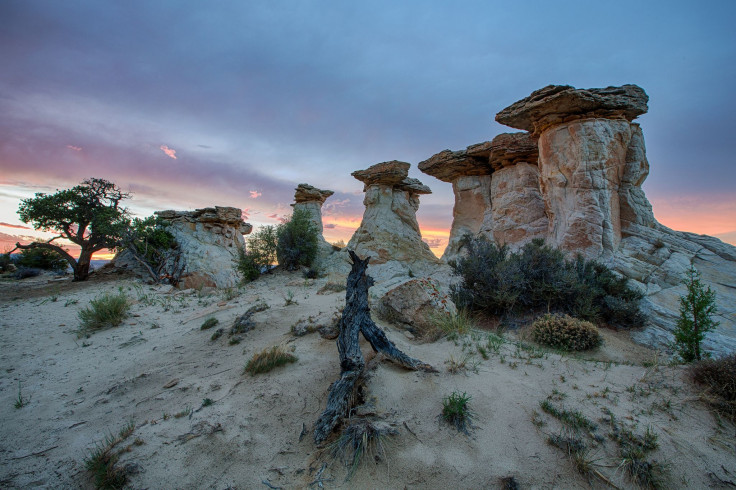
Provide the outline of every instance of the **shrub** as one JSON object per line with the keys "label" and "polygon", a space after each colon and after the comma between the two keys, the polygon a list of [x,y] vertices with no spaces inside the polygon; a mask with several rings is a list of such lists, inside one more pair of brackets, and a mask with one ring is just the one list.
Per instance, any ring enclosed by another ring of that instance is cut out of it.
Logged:
{"label": "shrub", "polygon": [[284,222],[277,228],[278,241],[276,251],[279,264],[287,270],[295,270],[302,266],[310,267],[315,259],[318,249],[318,231],[315,224],[311,221],[309,211],[298,209]]}
{"label": "shrub", "polygon": [[707,387],[710,403],[720,412],[736,421],[736,352],[731,355],[714,360],[710,359],[703,360],[692,365],[691,372],[694,381]]}
{"label": "shrub", "polygon": [[0,273],[8,272],[14,270],[14,265],[9,253],[0,254]]}
{"label": "shrub", "polygon": [[358,418],[356,421],[352,421],[342,429],[340,436],[331,446],[331,453],[333,457],[342,459],[344,463],[349,469],[345,481],[350,480],[364,460],[374,461],[387,460],[384,442],[386,436],[398,435],[398,430],[387,424]]}
{"label": "shrub", "polygon": [[601,342],[601,338],[597,329],[592,323],[574,318],[567,315],[560,315],[546,314],[533,322],[532,327],[532,339],[538,343],[565,350],[581,351],[597,347]]}
{"label": "shrub", "polygon": [[443,408],[441,416],[448,423],[452,425],[458,430],[467,434],[469,429],[472,416],[468,404],[472,397],[463,392],[462,394],[454,392],[443,400]]}
{"label": "shrub", "polygon": [[253,356],[247,363],[244,370],[252,375],[268,372],[275,368],[298,361],[297,357],[292,354],[287,352],[280,346],[273,346],[253,355]]}
{"label": "shrub", "polygon": [[275,226],[263,226],[248,238],[246,250],[239,250],[239,260],[237,268],[247,283],[258,278],[264,272],[270,272],[271,266],[276,263],[277,232]]}
{"label": "shrub", "polygon": [[643,325],[644,318],[639,309],[640,292],[628,287],[626,279],[618,276],[604,265],[578,257],[573,260],[566,260],[562,252],[545,244],[541,238],[527,244],[518,252],[512,252],[505,246],[498,246],[483,237],[473,238],[467,236],[463,243],[468,253],[451,265],[462,280],[457,284],[451,286],[452,297],[458,307],[464,307],[497,315],[507,314],[522,310],[559,310],[590,321],[600,321],[616,327],[631,327]]}
{"label": "shrub", "polygon": [[83,330],[97,330],[105,328],[114,327],[120,325],[127,316],[130,308],[130,303],[127,297],[123,292],[116,294],[107,293],[90,301],[90,305],[79,312],[80,325]]}
{"label": "shrub", "polygon": [[15,274],[16,279],[23,279],[31,277],[35,277],[41,274],[42,270],[38,268],[19,267]]}
{"label": "shrub", "polygon": [[21,267],[41,269],[61,272],[66,270],[68,263],[66,259],[57,251],[45,248],[34,248],[21,250],[20,256],[17,261],[17,265]]}
{"label": "shrub", "polygon": [[708,287],[704,287],[700,280],[700,275],[692,264],[683,283],[687,289],[687,294],[680,297],[680,317],[674,330],[675,346],[681,358],[686,362],[699,361],[702,357],[700,345],[706,333],[718,326],[719,322],[712,319],[717,310],[715,303],[715,292]]}
{"label": "shrub", "polygon": [[219,323],[219,319],[212,317],[205,319],[200,328],[202,330],[204,330],[209,329],[215,326]]}

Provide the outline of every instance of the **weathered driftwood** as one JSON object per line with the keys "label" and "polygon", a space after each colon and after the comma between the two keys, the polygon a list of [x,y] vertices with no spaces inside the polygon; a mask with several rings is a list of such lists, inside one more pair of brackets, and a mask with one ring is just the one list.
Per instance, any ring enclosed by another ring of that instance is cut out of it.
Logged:
{"label": "weathered driftwood", "polygon": [[362,260],[352,251],[348,251],[353,263],[352,268],[347,280],[346,303],[339,326],[340,331],[337,342],[341,371],[340,378],[330,385],[327,406],[315,425],[315,443],[323,443],[342,418],[347,417],[355,402],[356,393],[365,365],[359,343],[359,332],[368,340],[374,351],[382,353],[391,360],[408,369],[436,372],[432,366],[410,357],[401,351],[387,338],[385,334],[371,319],[368,301],[368,290],[373,284],[373,279],[366,274],[369,258]]}

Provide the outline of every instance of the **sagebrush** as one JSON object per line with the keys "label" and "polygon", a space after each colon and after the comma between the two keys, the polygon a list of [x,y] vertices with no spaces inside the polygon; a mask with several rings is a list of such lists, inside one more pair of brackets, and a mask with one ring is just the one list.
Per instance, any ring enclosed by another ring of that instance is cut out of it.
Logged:
{"label": "sagebrush", "polygon": [[546,314],[533,322],[531,335],[533,340],[538,343],[563,350],[578,351],[591,349],[600,345],[602,340],[597,328],[590,322],[574,318],[568,315]]}
{"label": "sagebrush", "polygon": [[278,241],[276,250],[279,265],[288,270],[297,270],[300,266],[310,267],[316,257],[319,244],[319,231],[310,216],[309,212],[303,209],[296,209],[291,216],[277,228]]}
{"label": "sagebrush", "polygon": [[452,297],[458,307],[463,307],[493,315],[501,315],[530,310],[559,311],[586,320],[604,323],[614,327],[629,328],[643,326],[644,317],[638,308],[642,293],[629,287],[625,278],[619,276],[602,264],[584,259],[581,255],[569,261],[561,251],[545,244],[543,239],[537,239],[527,244],[518,252],[511,252],[507,246],[499,246],[483,237],[473,238],[468,236],[462,241],[467,251],[459,260],[450,262],[453,269],[462,279],[459,283],[451,286]]}
{"label": "sagebrush", "polygon": [[273,346],[253,355],[251,359],[247,363],[244,370],[252,375],[268,372],[278,367],[295,362],[299,359],[294,355],[285,351],[283,347],[279,346]]}

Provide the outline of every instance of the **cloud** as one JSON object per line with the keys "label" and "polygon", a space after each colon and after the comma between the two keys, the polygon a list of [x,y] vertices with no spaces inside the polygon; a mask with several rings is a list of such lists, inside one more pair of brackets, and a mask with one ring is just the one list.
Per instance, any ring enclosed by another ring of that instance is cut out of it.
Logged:
{"label": "cloud", "polygon": [[66,145],[66,148],[73,150],[78,152],[82,150],[82,147],[71,145]]}
{"label": "cloud", "polygon": [[332,229],[336,228],[337,225],[333,223],[329,223],[327,224],[323,224],[323,228],[328,229]]}
{"label": "cloud", "polygon": [[423,238],[422,240],[426,243],[427,243],[430,248],[439,248],[447,244],[447,239],[439,238]]}
{"label": "cloud", "polygon": [[0,226],[7,227],[7,228],[24,229],[28,230],[32,229],[32,228],[25,226],[12,224],[4,222],[0,222]]}
{"label": "cloud", "polygon": [[262,194],[262,193],[256,190],[251,190],[250,192],[249,190],[250,197],[253,199],[255,199],[261,196]]}
{"label": "cloud", "polygon": [[170,148],[166,145],[161,145],[159,148],[168,156],[173,159],[177,159],[176,152],[176,150]]}

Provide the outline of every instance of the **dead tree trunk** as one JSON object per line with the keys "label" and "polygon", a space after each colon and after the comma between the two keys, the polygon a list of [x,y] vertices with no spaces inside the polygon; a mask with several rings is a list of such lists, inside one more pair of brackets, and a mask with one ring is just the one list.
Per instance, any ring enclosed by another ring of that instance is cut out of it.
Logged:
{"label": "dead tree trunk", "polygon": [[359,343],[359,331],[368,340],[374,351],[382,353],[396,363],[409,369],[437,372],[432,366],[410,357],[401,351],[387,338],[385,334],[371,319],[368,301],[368,290],[374,283],[372,278],[366,274],[369,258],[362,260],[352,251],[348,251],[353,262],[351,271],[347,280],[346,305],[339,326],[340,331],[337,342],[341,371],[340,378],[330,385],[326,409],[316,423],[314,437],[317,444],[324,442],[343,417],[347,417],[354,404],[359,381],[365,366]]}

